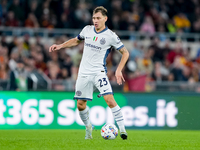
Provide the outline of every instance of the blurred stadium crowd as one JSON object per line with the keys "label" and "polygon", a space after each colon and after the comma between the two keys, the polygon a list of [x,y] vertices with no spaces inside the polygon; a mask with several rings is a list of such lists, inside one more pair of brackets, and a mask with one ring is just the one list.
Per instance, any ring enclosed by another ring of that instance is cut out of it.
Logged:
{"label": "blurred stadium crowd", "polygon": [[[189,32],[199,33],[200,29],[200,2],[197,0],[162,0],[158,1],[148,0],[144,1],[134,0],[86,0],[82,2],[75,0],[1,0],[0,11],[0,26],[36,28],[82,28],[86,25],[91,23],[91,19],[92,11],[95,6],[102,5],[108,9],[109,15],[109,20],[107,24],[110,29],[119,30],[137,31],[152,34],[151,44],[146,47],[136,41],[132,41],[132,48],[128,49],[130,53],[130,58],[124,70],[125,79],[128,81],[123,90],[127,91],[130,90],[130,84],[132,84],[132,79],[145,76],[145,82],[149,82],[154,81],[158,82],[167,81],[171,82],[176,81],[185,81],[191,83],[196,83],[200,81],[200,48],[194,58],[190,56],[191,47],[182,47],[182,40],[175,40],[175,47],[171,47],[171,41],[165,40],[164,46],[160,47],[161,38],[152,35],[156,32],[168,32],[172,33]],[[57,80],[68,81],[68,84],[53,84],[53,90],[70,90],[69,83],[75,81],[78,73],[78,68],[81,58],[83,50],[83,43],[76,47],[51,53],[48,52],[49,44],[42,42],[41,37],[36,34],[34,43],[30,42],[30,34],[25,34],[22,41],[15,35],[9,43],[7,39],[7,35],[2,34],[0,40],[0,79],[3,80],[11,79],[9,90],[26,90],[30,88],[27,80],[31,73],[36,72],[41,73],[53,80]],[[107,60],[108,72],[108,76],[111,82],[115,82],[115,70],[120,59],[120,54],[116,51],[112,51]],[[68,40],[70,37],[65,36],[55,37],[55,43],[60,44]]]}
{"label": "blurred stadium crowd", "polygon": [[152,34],[156,31],[163,32],[168,32],[172,33],[179,32],[200,32],[200,2],[197,0],[1,0],[0,9],[0,25],[3,26],[36,28],[40,27],[45,28],[82,28],[86,25],[91,23],[91,17],[92,11],[95,7],[100,5],[105,6],[108,10],[108,15],[109,19],[107,23],[110,29],[121,30],[128,30],[135,31],[148,32]]}

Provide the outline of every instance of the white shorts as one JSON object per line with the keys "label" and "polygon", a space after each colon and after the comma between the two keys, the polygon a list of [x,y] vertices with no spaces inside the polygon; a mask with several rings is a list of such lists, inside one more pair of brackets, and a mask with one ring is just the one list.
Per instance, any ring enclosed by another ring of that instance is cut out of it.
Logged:
{"label": "white shorts", "polygon": [[86,75],[80,76],[78,76],[78,78],[76,82],[75,90],[75,94],[74,99],[86,100],[90,100],[90,102],[93,98],[93,91],[97,88],[102,96],[110,94],[114,94],[113,93],[109,80],[107,76],[103,71],[102,73],[101,73],[97,75],[90,75],[84,76]]}

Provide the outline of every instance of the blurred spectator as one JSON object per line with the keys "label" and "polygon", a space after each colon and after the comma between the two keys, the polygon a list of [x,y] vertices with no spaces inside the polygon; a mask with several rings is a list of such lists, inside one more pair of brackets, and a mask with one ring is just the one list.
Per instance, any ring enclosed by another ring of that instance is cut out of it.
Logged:
{"label": "blurred spectator", "polygon": [[47,67],[45,61],[44,63],[44,58],[42,53],[41,52],[37,52],[37,57],[35,57],[35,64],[36,68],[40,71],[45,72],[47,71]]}
{"label": "blurred spectator", "polygon": [[153,61],[151,59],[151,54],[149,53],[151,53],[149,50],[145,52],[143,58],[138,58],[137,63],[137,64],[139,71],[148,75],[151,75],[153,71]]}
{"label": "blurred spectator", "polygon": [[48,28],[54,28],[56,24],[56,19],[54,14],[52,14],[51,10],[50,12],[49,1],[45,1],[43,4],[42,11],[43,9],[40,25],[41,23],[41,27]]}
{"label": "blurred spectator", "polygon": [[189,81],[191,74],[191,70],[187,67],[183,67],[182,72],[182,77],[180,74],[179,76],[183,78],[178,80],[180,81]]}
{"label": "blurred spectator", "polygon": [[107,75],[108,77],[110,82],[116,82],[115,74],[115,70],[114,72],[111,68],[109,70],[108,68]]}
{"label": "blurred spectator", "polygon": [[188,48],[183,50],[183,54],[184,55],[180,56],[180,63],[184,65],[186,67],[193,68],[193,64],[192,59],[190,55],[190,52],[191,50],[189,46]]}
{"label": "blurred spectator", "polygon": [[41,36],[38,35],[35,37],[36,41],[35,45],[36,44],[35,46],[37,47],[35,48],[38,49],[38,51],[42,53],[44,58],[44,62],[46,63],[48,61],[49,57],[49,53],[46,49],[45,51],[45,45],[43,45]]}
{"label": "blurred spectator", "polygon": [[120,30],[128,30],[129,21],[128,23],[129,19],[129,12],[128,11],[124,11],[124,13],[123,11],[121,15],[120,26]]}
{"label": "blurred spectator", "polygon": [[179,15],[174,16],[174,19],[173,17],[176,26],[179,28],[183,29],[186,33],[187,32],[190,30],[191,24],[187,17],[182,13],[177,14]]}
{"label": "blurred spectator", "polygon": [[120,16],[119,16],[117,14],[113,15],[114,16],[110,19],[112,19],[112,23],[111,28],[117,30],[121,29],[120,28],[120,24],[119,26],[120,22]]}
{"label": "blurred spectator", "polygon": [[11,71],[10,74],[10,81],[9,90],[20,91],[24,91],[28,90],[28,73],[25,69],[25,67],[24,62],[20,59],[17,60],[17,65],[16,69]]}
{"label": "blurred spectator", "polygon": [[54,52],[56,53],[51,53],[50,55],[51,61],[60,65],[59,57],[58,56],[58,52]]}
{"label": "blurred spectator", "polygon": [[200,19],[197,19],[193,24],[193,32],[196,33],[200,33]]}
{"label": "blurred spectator", "polygon": [[61,15],[61,20],[60,27],[65,28],[71,28],[71,25],[69,20],[67,14],[63,13]]}
{"label": "blurred spectator", "polygon": [[8,63],[10,70],[15,70],[17,66],[17,61],[19,58],[19,53],[17,51],[13,51],[10,56],[10,59]]}
{"label": "blurred spectator", "polygon": [[135,30],[135,26],[131,24],[128,26],[128,31],[130,32],[130,36],[126,39],[129,39],[131,41],[135,41],[136,39]]}
{"label": "blurred spectator", "polygon": [[16,36],[14,36],[13,39],[8,45],[9,53],[8,51],[9,57],[14,47],[16,47],[18,43],[18,37]]}
{"label": "blurred spectator", "polygon": [[7,17],[5,21],[5,25],[8,26],[16,27],[19,26],[19,22],[16,18],[15,20],[15,15],[13,11],[9,11],[7,15]]}
{"label": "blurred spectator", "polygon": [[8,69],[9,71],[7,64],[5,63],[1,63],[0,66],[0,79],[4,80],[8,79]]}
{"label": "blurred spectator", "polygon": [[168,70],[164,67],[162,66],[161,62],[155,62],[154,69],[154,71],[152,75],[153,79],[157,82],[159,82],[166,81],[169,74],[169,70]]}
{"label": "blurred spectator", "polygon": [[154,24],[156,27],[158,25],[160,17],[160,15],[158,11],[155,7],[153,7],[149,9],[151,10],[146,14],[151,17]]}
{"label": "blurred spectator", "polygon": [[23,41],[19,41],[16,48],[15,46],[12,50],[12,52],[18,53],[20,56],[21,57],[28,57],[29,55],[29,51],[25,49],[23,45],[24,45]]}
{"label": "blurred spectator", "polygon": [[179,64],[178,59],[175,59],[174,64],[173,62],[173,66],[170,72],[173,74],[174,80],[175,81],[181,81],[183,75],[182,72],[182,67],[180,63]]}
{"label": "blurred spectator", "polygon": [[30,47],[30,45],[29,40],[30,36],[27,32],[26,34],[24,34],[23,47],[25,50],[29,51]]}
{"label": "blurred spectator", "polygon": [[8,56],[8,48],[3,46],[3,45],[0,44],[0,79],[4,79],[3,80],[7,79],[8,69],[7,65],[8,63],[8,59],[9,61]]}
{"label": "blurred spectator", "polygon": [[167,23],[167,28],[168,32],[172,33],[176,33],[177,31],[177,26],[176,28],[175,24],[173,20],[168,20]]}
{"label": "blurred spectator", "polygon": [[137,30],[139,27],[139,23],[140,25],[141,16],[140,18],[141,14],[139,12],[139,8],[138,4],[134,3],[131,7],[131,11],[129,17],[130,15],[129,19],[129,23],[133,24]]}
{"label": "blurred spectator", "polygon": [[38,53],[37,49],[37,45],[33,44],[31,44],[30,49],[30,57],[33,57],[31,58],[36,59],[37,55],[37,51]]}
{"label": "blurred spectator", "polygon": [[158,37],[154,37],[152,41],[152,43],[149,47],[149,50],[150,48],[153,52],[153,56],[152,59],[154,62],[157,61],[162,61],[164,59],[164,55],[165,51],[160,48],[159,45],[159,41]]}
{"label": "blurred spectator", "polygon": [[54,28],[54,26],[51,21],[50,15],[48,14],[43,14],[41,20],[41,27],[46,28]]}
{"label": "blurred spectator", "polygon": [[8,48],[1,45],[0,46],[0,64],[7,64],[8,62]]}
{"label": "blurred spectator", "polygon": [[91,16],[90,11],[89,13],[87,6],[89,6],[84,3],[78,3],[80,4],[76,4],[78,5],[76,10],[75,11],[75,16],[77,19],[79,24],[79,28],[82,28],[87,25],[91,22]]}
{"label": "blurred spectator", "polygon": [[171,51],[171,46],[170,48],[171,41],[167,40],[168,41],[165,41],[164,47],[162,49],[163,53],[162,51],[162,61],[165,61],[167,58],[168,53]]}
{"label": "blurred spectator", "polygon": [[48,71],[47,75],[50,79],[55,80],[55,79],[59,79],[60,73],[59,65],[56,63],[52,61],[49,61],[47,65]]}
{"label": "blurred spectator", "polygon": [[167,8],[167,12],[169,16],[169,18],[171,18],[175,15],[173,14],[176,14],[178,10],[177,11],[177,7],[176,4],[174,0],[168,0],[166,3],[168,10]]}
{"label": "blurred spectator", "polygon": [[196,55],[196,58],[200,58],[200,48],[199,48]]}
{"label": "blurred spectator", "polygon": [[163,25],[159,25],[158,30],[159,34],[158,37],[159,35],[159,39],[162,43],[163,42],[167,40],[167,38],[165,34],[165,27]]}
{"label": "blurred spectator", "polygon": [[71,4],[70,0],[63,0],[61,4],[59,5],[61,5],[58,12],[57,11],[57,16],[61,16],[60,17],[58,20],[58,28],[72,28],[74,27],[73,23],[75,19],[75,17],[73,17],[72,8],[70,5]]}
{"label": "blurred spectator", "polygon": [[128,58],[134,61],[137,61],[138,58],[142,58],[144,54],[145,53],[141,50],[143,49],[139,49],[141,48],[139,47],[137,42],[136,40],[133,44],[133,48],[130,52],[130,57]]}
{"label": "blurred spectator", "polygon": [[160,4],[157,5],[159,5],[157,9],[160,11],[159,13],[162,19],[163,18],[165,21],[169,19],[169,14],[168,16],[167,9],[168,11],[167,4],[166,6],[164,1],[160,1]]}
{"label": "blurred spectator", "polygon": [[25,27],[32,28],[38,28],[39,26],[37,19],[33,13],[29,13],[28,16],[28,17],[25,21]]}
{"label": "blurred spectator", "polygon": [[83,45],[84,47],[83,43],[82,43],[78,45],[78,53],[74,55],[73,54],[72,60],[73,64],[75,67],[79,67],[79,63],[80,64],[83,52]]}
{"label": "blurred spectator", "polygon": [[36,64],[35,66],[36,62],[33,58],[34,57],[28,56],[30,57],[25,57],[24,59],[24,63],[26,67],[26,69],[30,72],[35,69],[36,69]]}
{"label": "blurred spectator", "polygon": [[58,74],[58,79],[63,79],[64,80],[69,78],[68,71],[66,68],[62,68],[60,72],[60,74]]}
{"label": "blurred spectator", "polygon": [[37,35],[35,36],[36,44],[36,45],[40,46],[43,50],[44,46],[42,42],[41,36]]}
{"label": "blurred spectator", "polygon": [[196,19],[198,19],[200,15],[200,5],[199,7],[200,3],[196,0],[197,1],[193,0],[194,4],[196,1],[196,6],[193,10],[193,13],[189,14],[193,16],[190,16],[193,23]]}
{"label": "blurred spectator", "polygon": [[42,11],[42,7],[39,6],[39,1],[37,0],[31,0],[31,2],[29,6],[28,7],[28,14],[33,13],[31,14],[35,14],[33,15],[38,19],[40,19],[41,15],[43,12]]}
{"label": "blurred spectator", "polygon": [[191,76],[190,80],[193,80],[195,82],[200,82],[200,72],[197,66],[194,66],[191,71]]}
{"label": "blurred spectator", "polygon": [[22,7],[21,7],[19,2],[21,1],[18,0],[13,0],[13,2],[9,8],[9,11],[12,11],[15,15],[16,19],[17,19],[21,22],[25,21],[24,20],[24,12]]}
{"label": "blurred spectator", "polygon": [[167,56],[168,61],[171,63],[173,63],[176,56],[182,56],[182,52],[183,50],[182,49],[181,42],[177,42],[175,46],[175,49],[170,51]]}
{"label": "blurred spectator", "polygon": [[173,73],[170,73],[167,78],[168,83],[169,82],[173,82],[174,81],[174,77]]}
{"label": "blurred spectator", "polygon": [[65,53],[65,57],[64,60],[61,65],[61,68],[66,69],[67,73],[67,78],[70,77],[71,77],[72,72],[72,68],[73,64],[70,56],[66,54]]}
{"label": "blurred spectator", "polygon": [[155,33],[155,29],[154,24],[151,17],[150,16],[146,16],[144,21],[141,26],[140,30],[141,32],[146,34],[153,35]]}
{"label": "blurred spectator", "polygon": [[6,36],[3,34],[1,37],[1,39],[0,44],[4,47],[8,47],[8,43],[6,41]]}
{"label": "blurred spectator", "polygon": [[120,0],[115,0],[111,1],[111,8],[110,13],[112,13],[112,15],[116,15],[120,16],[121,15],[123,11],[121,5],[122,7],[122,1]]}
{"label": "blurred spectator", "polygon": [[181,58],[180,56],[176,56],[175,60],[174,60],[171,72],[173,73],[174,77],[174,81],[188,81],[190,77],[191,73],[191,71],[189,67],[183,65],[185,64],[181,63],[180,64]]}
{"label": "blurred spectator", "polygon": [[8,4],[7,0],[1,0],[0,5],[0,25],[4,25],[5,23],[6,16],[8,11]]}
{"label": "blurred spectator", "polygon": [[70,0],[63,0],[62,3],[62,12],[67,15],[69,15],[71,12],[70,4]]}

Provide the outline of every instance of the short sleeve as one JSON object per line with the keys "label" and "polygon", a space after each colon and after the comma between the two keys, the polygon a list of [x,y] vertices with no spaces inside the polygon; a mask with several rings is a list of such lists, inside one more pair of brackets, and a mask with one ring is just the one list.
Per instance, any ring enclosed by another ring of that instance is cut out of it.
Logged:
{"label": "short sleeve", "polygon": [[115,49],[119,50],[124,47],[124,45],[116,34],[114,33],[112,37],[112,41],[111,46],[115,47]]}
{"label": "short sleeve", "polygon": [[77,37],[79,40],[84,40],[85,39],[85,35],[87,26],[85,26]]}

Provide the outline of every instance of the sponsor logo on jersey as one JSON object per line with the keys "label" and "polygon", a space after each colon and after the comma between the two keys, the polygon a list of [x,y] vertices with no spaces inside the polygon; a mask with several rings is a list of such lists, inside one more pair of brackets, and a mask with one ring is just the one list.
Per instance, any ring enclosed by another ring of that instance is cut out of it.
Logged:
{"label": "sponsor logo on jersey", "polygon": [[86,46],[100,50],[101,50],[101,47],[95,45],[89,44],[85,42],[85,46]]}
{"label": "sponsor logo on jersey", "polygon": [[95,41],[96,42],[98,38],[99,37],[94,36],[93,41]]}
{"label": "sponsor logo on jersey", "polygon": [[106,43],[105,37],[104,39],[103,37],[100,41],[100,44],[103,45]]}

